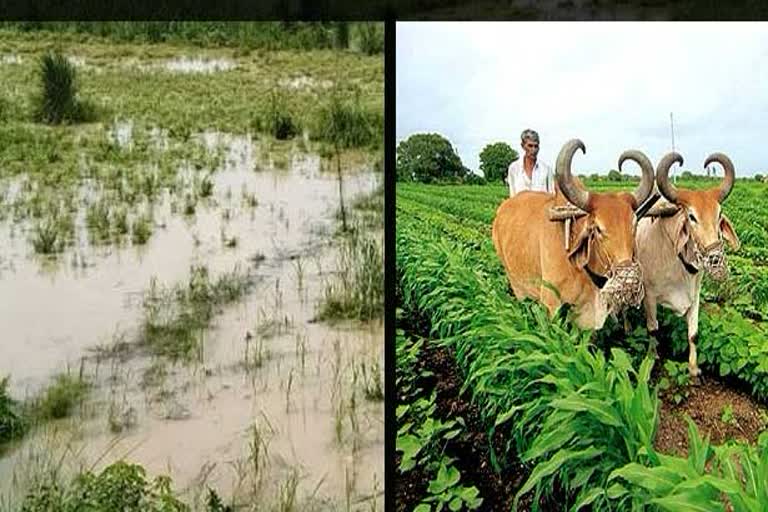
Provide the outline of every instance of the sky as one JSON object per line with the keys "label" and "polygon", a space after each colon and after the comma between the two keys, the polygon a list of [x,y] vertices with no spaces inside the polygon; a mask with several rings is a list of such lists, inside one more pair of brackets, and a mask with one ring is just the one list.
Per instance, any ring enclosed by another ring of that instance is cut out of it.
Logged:
{"label": "sky", "polygon": [[[396,134],[398,143],[414,133],[437,132],[450,140],[465,166],[479,172],[479,153],[487,143],[505,141],[520,153],[520,134],[525,127],[537,130],[541,138],[540,159],[553,166],[560,147],[572,137],[583,140],[587,154],[577,153],[573,161],[574,173],[605,173],[616,167],[619,155],[626,149],[641,149],[655,165],[672,148],[670,112],[674,115],[674,145],[685,161],[682,168],[701,174],[706,156],[720,150],[732,159],[738,176],[768,173],[768,23],[562,23],[513,22],[509,23],[408,22],[396,24]],[[638,165],[627,161],[622,172],[639,175]],[[674,165],[673,174],[681,171]]]}

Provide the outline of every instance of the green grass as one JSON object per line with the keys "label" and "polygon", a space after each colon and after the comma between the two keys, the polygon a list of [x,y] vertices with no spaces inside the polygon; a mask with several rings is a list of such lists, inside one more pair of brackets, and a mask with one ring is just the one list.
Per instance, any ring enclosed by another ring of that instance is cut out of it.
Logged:
{"label": "green grass", "polygon": [[384,308],[384,270],[381,240],[353,231],[342,238],[337,264],[337,273],[327,286],[323,298],[319,304],[318,319],[323,320],[356,319],[367,320],[383,317]]}

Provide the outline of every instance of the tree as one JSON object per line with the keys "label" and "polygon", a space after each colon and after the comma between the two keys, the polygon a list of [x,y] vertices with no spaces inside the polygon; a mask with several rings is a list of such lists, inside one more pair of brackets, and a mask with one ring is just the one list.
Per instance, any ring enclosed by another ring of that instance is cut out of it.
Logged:
{"label": "tree", "polygon": [[610,181],[622,181],[622,177],[621,173],[617,170],[613,170],[609,171],[607,178]]}
{"label": "tree", "polygon": [[755,181],[762,182],[763,180],[763,175],[761,174],[756,174],[754,177]]}
{"label": "tree", "polygon": [[466,169],[448,140],[436,133],[414,134],[397,146],[397,158],[396,165],[398,181],[417,181],[427,183],[445,180],[453,180],[462,179],[465,175]]}
{"label": "tree", "polygon": [[681,175],[680,176],[681,179],[687,179],[685,180],[693,179],[694,177],[694,175],[689,171],[683,171]]}
{"label": "tree", "polygon": [[519,154],[507,144],[503,142],[494,143],[486,145],[479,155],[480,161],[480,168],[483,172],[486,180],[489,182],[503,181],[506,177],[508,167],[511,163],[519,158]]}

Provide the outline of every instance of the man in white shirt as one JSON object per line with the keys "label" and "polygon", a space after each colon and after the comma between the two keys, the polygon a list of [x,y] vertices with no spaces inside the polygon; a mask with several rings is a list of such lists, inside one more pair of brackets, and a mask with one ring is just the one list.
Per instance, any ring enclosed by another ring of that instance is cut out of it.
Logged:
{"label": "man in white shirt", "polygon": [[555,193],[555,178],[551,167],[545,163],[538,160],[537,156],[539,151],[539,136],[537,132],[527,128],[521,135],[521,146],[525,154],[524,157],[512,162],[508,169],[507,181],[510,191],[510,198],[518,193],[526,190],[547,192],[553,194]]}

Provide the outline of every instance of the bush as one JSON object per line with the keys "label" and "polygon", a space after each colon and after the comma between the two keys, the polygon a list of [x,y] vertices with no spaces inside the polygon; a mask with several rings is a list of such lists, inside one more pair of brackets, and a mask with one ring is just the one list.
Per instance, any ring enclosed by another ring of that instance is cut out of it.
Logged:
{"label": "bush", "polygon": [[20,404],[9,395],[8,390],[9,378],[5,377],[0,380],[0,445],[9,441],[20,437],[26,432],[28,425],[21,413]]}
{"label": "bush", "polygon": [[262,127],[278,140],[284,140],[291,139],[299,133],[300,127],[298,122],[288,102],[287,95],[277,87],[272,89],[269,96],[269,100],[265,117],[266,125]]}
{"label": "bush", "polygon": [[67,417],[71,414],[72,410],[85,396],[89,388],[88,383],[78,377],[75,377],[69,374],[60,374],[55,377],[54,382],[50,387],[46,389],[33,405],[33,414],[37,419],[42,420],[59,419]]}
{"label": "bush", "polygon": [[368,55],[372,55],[384,52],[384,29],[382,23],[372,22],[364,22],[358,25],[358,33],[360,50]]}
{"label": "bush", "polygon": [[316,138],[335,144],[342,148],[349,148],[370,146],[375,148],[383,143],[383,117],[381,112],[368,110],[362,107],[360,100],[359,91],[355,92],[354,99],[346,98],[337,90],[332,93],[328,102],[318,111],[315,130]]}
{"label": "bush", "polygon": [[43,483],[26,495],[21,506],[21,512],[37,512],[41,511],[62,512],[101,511],[141,512],[149,510],[161,512],[186,511],[190,508],[175,497],[170,487],[171,479],[162,475],[151,481],[147,480],[145,470],[142,466],[119,461],[107,467],[99,474],[88,471],[79,475],[67,486],[63,486],[56,481]]}
{"label": "bush", "polygon": [[36,121],[51,124],[58,124],[66,122],[83,122],[95,119],[95,110],[92,105],[82,102],[78,97],[78,86],[75,68],[63,55],[57,52],[49,52],[42,56],[40,63],[41,81],[41,90],[37,100],[35,115]]}

